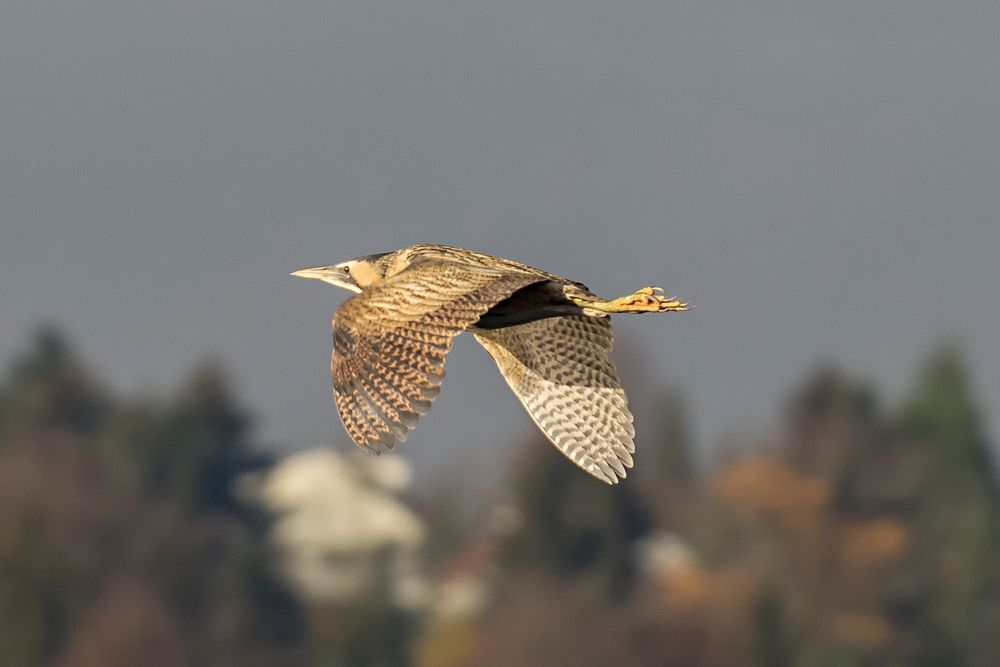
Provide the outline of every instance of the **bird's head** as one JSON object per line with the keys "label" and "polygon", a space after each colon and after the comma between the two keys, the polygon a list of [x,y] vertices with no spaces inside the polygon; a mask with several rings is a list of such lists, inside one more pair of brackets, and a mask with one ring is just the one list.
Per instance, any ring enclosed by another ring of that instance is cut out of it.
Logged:
{"label": "bird's head", "polygon": [[324,266],[301,269],[290,274],[296,277],[319,280],[354,292],[359,293],[365,288],[381,281],[385,275],[387,267],[386,259],[390,253],[370,255],[328,266]]}

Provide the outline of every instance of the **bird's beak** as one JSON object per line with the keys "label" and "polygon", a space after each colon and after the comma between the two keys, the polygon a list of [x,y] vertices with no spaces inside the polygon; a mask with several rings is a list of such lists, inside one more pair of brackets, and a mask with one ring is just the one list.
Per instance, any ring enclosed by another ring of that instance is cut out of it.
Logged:
{"label": "bird's beak", "polygon": [[336,266],[323,266],[321,267],[306,268],[291,273],[292,276],[296,277],[319,280],[334,286],[340,287],[358,293],[361,289],[350,275],[350,274]]}
{"label": "bird's beak", "polygon": [[343,280],[349,276],[335,266],[323,266],[319,267],[306,268],[295,271],[289,275],[302,278],[327,281],[332,280]]}

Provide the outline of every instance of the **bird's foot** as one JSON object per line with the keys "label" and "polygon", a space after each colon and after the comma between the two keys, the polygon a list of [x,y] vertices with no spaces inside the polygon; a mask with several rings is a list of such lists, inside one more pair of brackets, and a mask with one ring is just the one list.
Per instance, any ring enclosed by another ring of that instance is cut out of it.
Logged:
{"label": "bird's foot", "polygon": [[644,287],[629,295],[610,300],[587,304],[588,308],[608,313],[635,313],[658,312],[682,312],[690,309],[690,304],[683,302],[676,298],[665,296],[662,288],[654,286]]}

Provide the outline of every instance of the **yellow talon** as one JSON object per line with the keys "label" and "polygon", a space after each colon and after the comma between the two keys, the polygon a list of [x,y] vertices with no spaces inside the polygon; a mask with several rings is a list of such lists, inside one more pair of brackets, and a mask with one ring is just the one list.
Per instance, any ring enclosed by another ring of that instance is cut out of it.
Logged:
{"label": "yellow talon", "polygon": [[682,312],[690,309],[690,305],[673,297],[666,296],[663,289],[657,286],[648,286],[639,289],[629,295],[610,300],[606,300],[595,297],[591,298],[571,298],[572,301],[582,308],[605,313],[635,313],[658,312]]}
{"label": "yellow talon", "polygon": [[689,304],[672,297],[666,296],[663,289],[657,286],[649,286],[639,289],[635,293],[606,302],[606,308],[597,305],[597,308],[606,312],[631,312],[635,313],[648,312],[682,312],[689,309]]}

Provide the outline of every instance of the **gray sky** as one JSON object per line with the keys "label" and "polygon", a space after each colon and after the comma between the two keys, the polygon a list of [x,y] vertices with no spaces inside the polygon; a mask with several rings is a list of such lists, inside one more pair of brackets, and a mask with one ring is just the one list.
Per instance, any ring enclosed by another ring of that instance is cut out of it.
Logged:
{"label": "gray sky", "polygon": [[[289,447],[346,439],[329,401],[329,315],[346,293],[287,277],[290,270],[425,241],[449,242],[511,257],[584,282],[609,297],[657,282],[698,305],[691,315],[617,319],[625,385],[640,383],[641,363],[657,382],[678,384],[689,396],[699,442],[709,446],[727,433],[768,428],[790,386],[819,360],[834,360],[898,398],[931,344],[948,333],[966,341],[995,434],[1000,406],[1000,38],[1000,5],[994,2],[603,3],[233,2],[5,2],[0,8],[0,359],[8,359],[39,320],[59,322],[116,387],[169,388],[199,359],[215,352],[230,366],[269,436]],[[509,458],[498,444],[531,428],[484,353],[467,339],[457,346],[442,397],[404,448],[425,472],[447,453],[471,464],[493,465]],[[640,410],[640,436],[653,414]]]}

